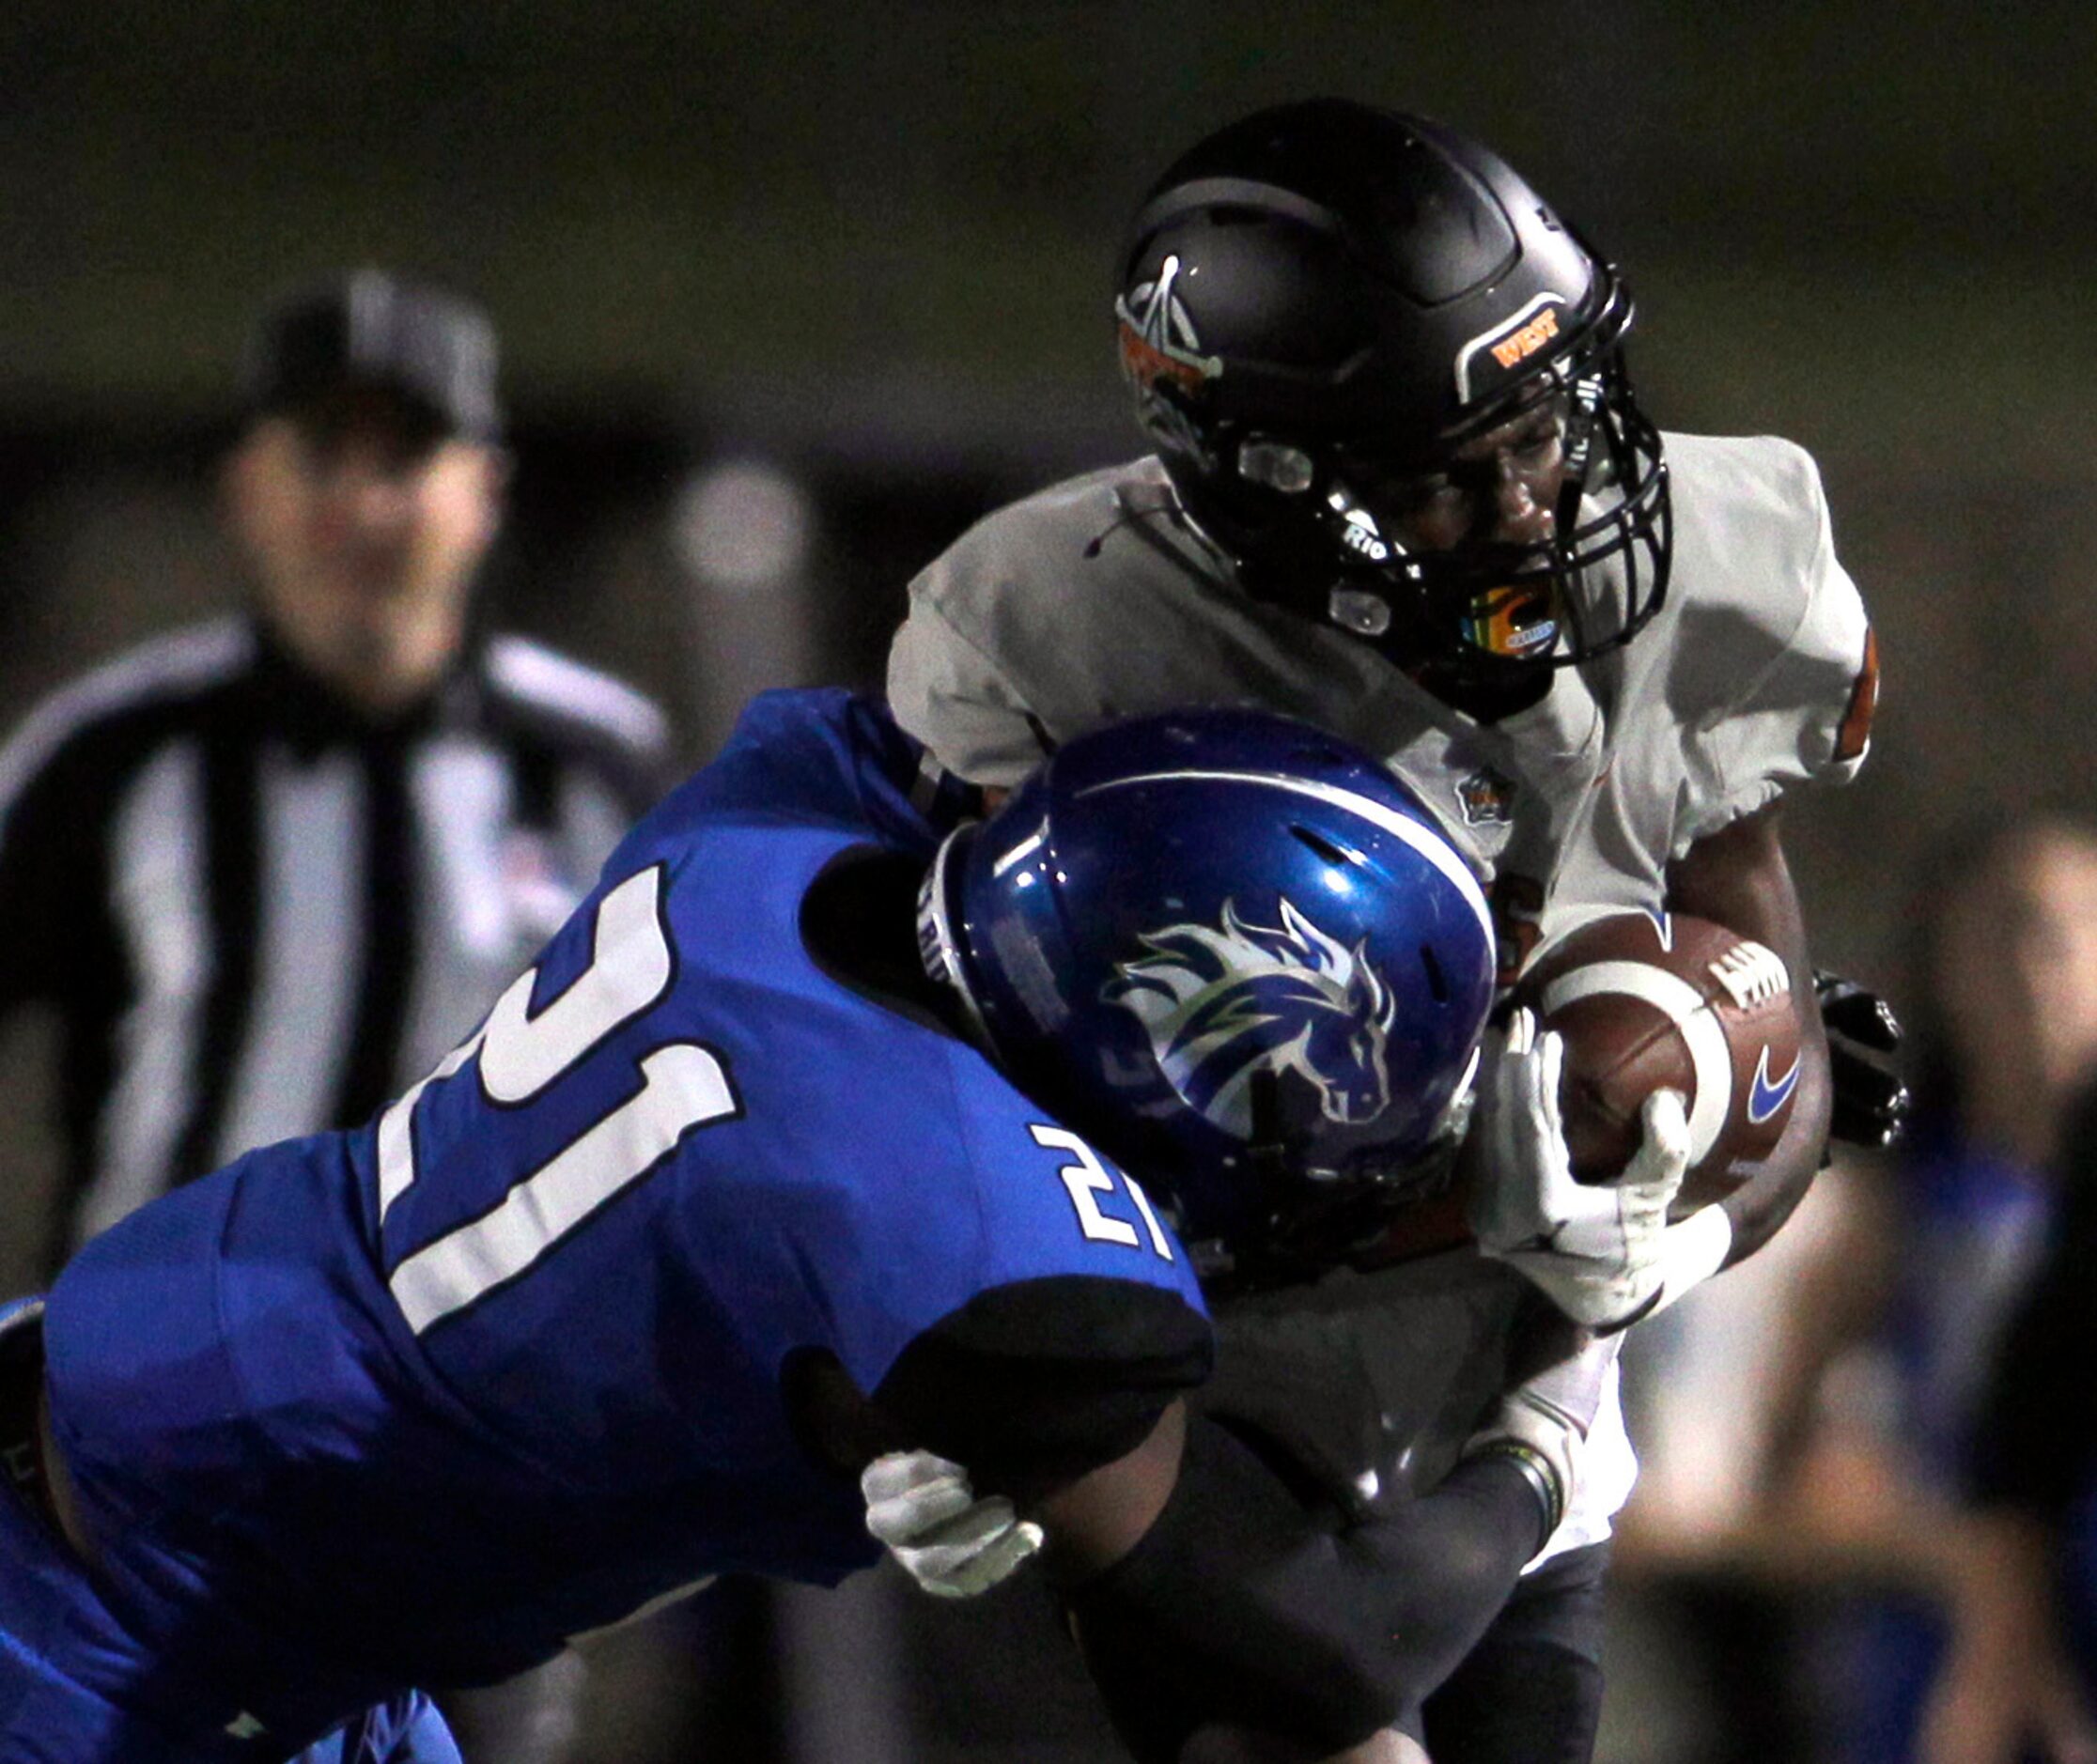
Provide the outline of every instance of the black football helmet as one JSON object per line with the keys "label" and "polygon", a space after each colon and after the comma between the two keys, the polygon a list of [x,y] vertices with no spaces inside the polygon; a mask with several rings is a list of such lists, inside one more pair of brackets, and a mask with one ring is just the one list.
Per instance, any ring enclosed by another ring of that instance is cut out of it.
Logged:
{"label": "black football helmet", "polygon": [[[1664,604],[1672,534],[1659,436],[1637,406],[1621,358],[1633,306],[1622,280],[1497,156],[1467,137],[1421,119],[1334,99],[1270,108],[1223,129],[1181,156],[1157,184],[1133,221],[1116,302],[1122,366],[1188,517],[1235,561],[1246,591],[1371,641],[1403,665],[1438,667],[1462,679],[1503,683],[1538,666],[1584,662],[1628,641]],[[1558,420],[1563,464],[1552,537],[1533,545],[1478,540],[1444,551],[1407,547],[1378,487],[1438,468],[1465,441],[1548,404]]]}

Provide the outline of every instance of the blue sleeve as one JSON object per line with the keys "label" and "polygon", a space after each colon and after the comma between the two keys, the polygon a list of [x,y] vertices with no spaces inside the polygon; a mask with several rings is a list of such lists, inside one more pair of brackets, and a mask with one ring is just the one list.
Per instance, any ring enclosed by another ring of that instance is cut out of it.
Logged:
{"label": "blue sleeve", "polygon": [[763,692],[750,702],[716,759],[672,795],[664,809],[676,819],[757,812],[770,818],[854,828],[897,849],[927,852],[955,825],[981,812],[980,791],[942,768],[878,702],[837,689]]}

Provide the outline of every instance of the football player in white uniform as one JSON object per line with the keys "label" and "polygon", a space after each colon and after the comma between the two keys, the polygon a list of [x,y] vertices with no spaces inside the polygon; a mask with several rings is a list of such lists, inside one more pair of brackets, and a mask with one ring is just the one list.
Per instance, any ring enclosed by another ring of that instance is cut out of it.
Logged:
{"label": "football player in white uniform", "polygon": [[[1116,302],[1122,364],[1155,453],[1038,493],[983,520],[916,579],[888,675],[895,714],[952,771],[987,787],[1009,785],[1058,743],[1111,718],[1181,704],[1254,702],[1313,720],[1375,751],[1438,812],[1492,892],[1505,983],[1544,941],[1606,909],[1691,912],[1755,937],[1781,955],[1806,1009],[1790,1126],[1767,1164],[1722,1204],[1665,1223],[1685,1158],[1678,1111],[1658,1110],[1623,1191],[1566,1184],[1551,1089],[1536,1080],[1553,1043],[1518,1019],[1480,1084],[1468,1213],[1453,1190],[1352,1222],[1351,1269],[1247,1298],[1226,1316],[1216,1411],[1270,1437],[1347,1509],[1397,1500],[1444,1470],[1499,1376],[1500,1345],[1526,1277],[1580,1323],[1619,1327],[1757,1248],[1787,1217],[1823,1160],[1833,1091],[1797,901],[1779,836],[1779,799],[1794,783],[1846,780],[1863,758],[1877,686],[1873,640],[1856,589],[1836,559],[1816,467],[1779,439],[1660,435],[1635,402],[1621,356],[1632,303],[1621,277],[1494,153],[1444,127],[1343,101],[1308,101],[1257,114],[1199,143],[1162,176],[1133,222]],[[1611,1520],[1636,1470],[1612,1401],[1591,1441],[1579,1497],[1494,1628],[1428,1707],[1427,1749],[1444,1760],[1583,1760],[1591,1755],[1600,1699],[1598,1591]],[[1219,1289],[1289,1270],[1220,1269]]]}

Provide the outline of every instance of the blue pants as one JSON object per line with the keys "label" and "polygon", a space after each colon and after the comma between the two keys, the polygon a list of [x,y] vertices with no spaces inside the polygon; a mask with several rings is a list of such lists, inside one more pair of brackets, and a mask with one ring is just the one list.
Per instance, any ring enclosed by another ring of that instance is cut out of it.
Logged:
{"label": "blue pants", "polygon": [[[7,1475],[0,1474],[0,1764],[285,1764],[285,1752],[225,1704],[225,1693],[191,1680],[154,1657],[105,1603],[84,1567]],[[421,1694],[409,1692],[366,1711],[298,1754],[289,1764],[459,1764],[459,1755],[439,1712]],[[20,1416],[22,1381],[41,1369],[35,1335],[41,1306],[27,1301],[0,1309],[0,1379],[10,1383],[10,1413]],[[20,1442],[8,1438],[0,1450],[17,1450]]]}

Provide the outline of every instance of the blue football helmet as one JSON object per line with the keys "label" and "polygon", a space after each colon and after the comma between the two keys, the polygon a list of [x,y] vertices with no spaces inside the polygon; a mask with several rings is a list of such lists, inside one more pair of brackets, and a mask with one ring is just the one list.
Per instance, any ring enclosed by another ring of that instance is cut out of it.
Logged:
{"label": "blue football helmet", "polygon": [[1120,723],[1067,744],[987,821],[964,827],[945,841],[921,891],[918,931],[928,971],[957,992],[983,1046],[1018,1087],[1139,1178],[1163,1202],[1207,1268],[1300,1274],[1375,1236],[1396,1209],[1444,1179],[1493,991],[1494,940],[1481,887],[1417,799],[1369,755],[1302,722],[1250,710],[1199,710]]}

